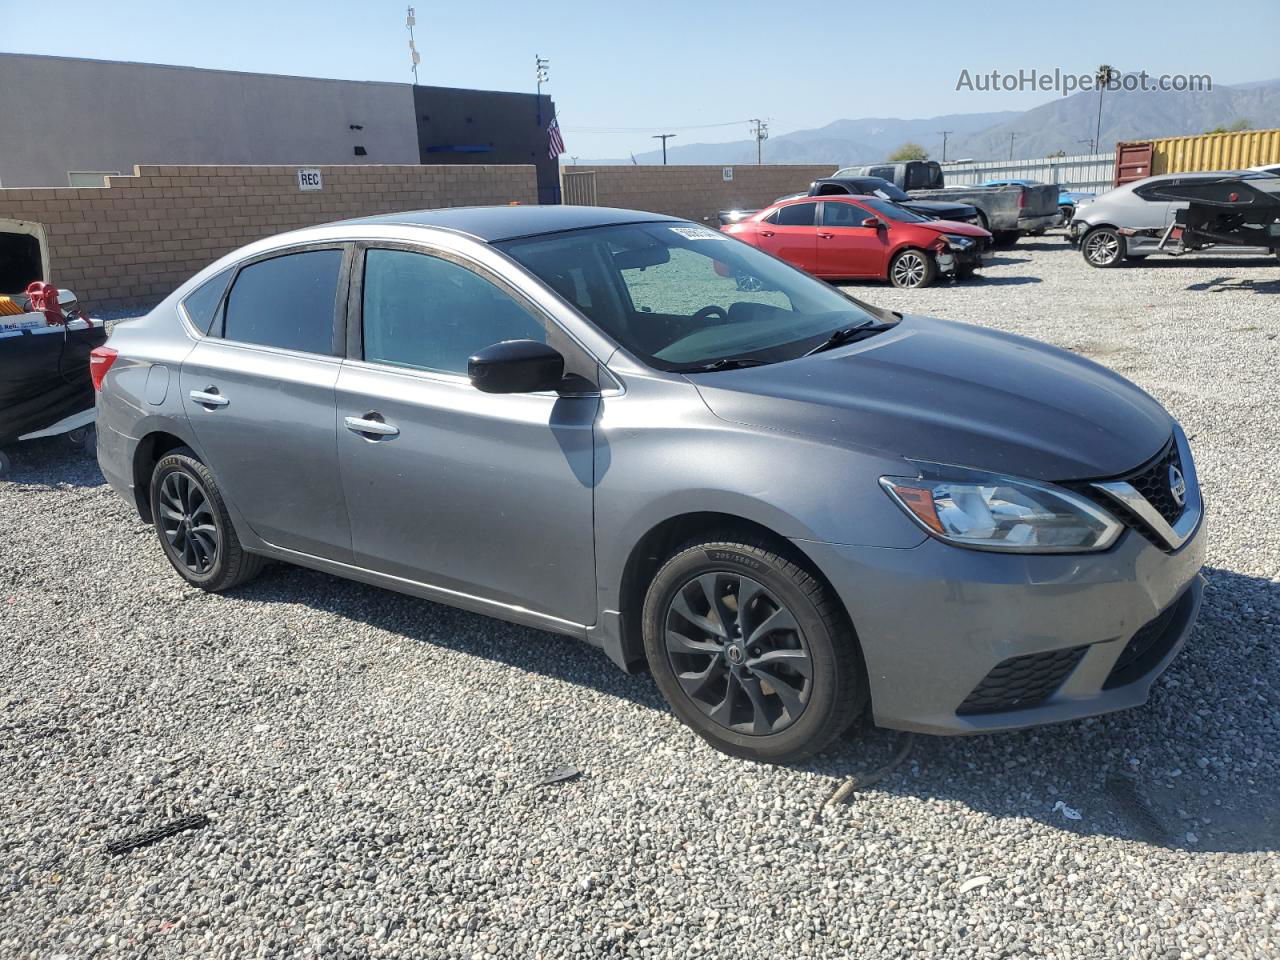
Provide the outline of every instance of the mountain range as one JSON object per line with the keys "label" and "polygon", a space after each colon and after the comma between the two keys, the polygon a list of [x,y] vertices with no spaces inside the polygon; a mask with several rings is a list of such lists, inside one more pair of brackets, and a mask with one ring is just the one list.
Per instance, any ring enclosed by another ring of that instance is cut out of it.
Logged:
{"label": "mountain range", "polygon": [[[995,160],[1013,158],[1037,158],[1063,151],[1070,155],[1087,153],[1097,125],[1098,92],[1079,92],[1025,111],[955,114],[912,120],[889,118],[840,119],[817,129],[801,130],[770,138],[762,144],[765,163],[830,163],[837,166],[880,161],[908,140],[924,145],[932,158],[942,159],[942,130],[951,131],[946,144],[946,159]],[[1102,98],[1101,152],[1109,152],[1117,141],[1195,134],[1244,120],[1256,129],[1280,127],[1280,79],[1188,92],[1105,91]],[[744,164],[756,161],[756,141],[749,139],[715,144],[697,143],[668,146],[669,164]],[[662,163],[660,150],[635,155],[637,163]]]}

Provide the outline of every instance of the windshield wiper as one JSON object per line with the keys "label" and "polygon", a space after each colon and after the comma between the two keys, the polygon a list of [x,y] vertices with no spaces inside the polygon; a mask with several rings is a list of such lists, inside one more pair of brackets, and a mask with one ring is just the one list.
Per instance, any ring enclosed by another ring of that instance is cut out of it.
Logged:
{"label": "windshield wiper", "polygon": [[837,329],[824,341],[806,352],[803,356],[809,356],[843,345],[861,340],[876,334],[897,327],[898,321],[893,322],[874,322],[846,328]]}
{"label": "windshield wiper", "polygon": [[747,357],[726,357],[701,365],[685,369],[680,372],[712,372],[764,365],[770,361]]}

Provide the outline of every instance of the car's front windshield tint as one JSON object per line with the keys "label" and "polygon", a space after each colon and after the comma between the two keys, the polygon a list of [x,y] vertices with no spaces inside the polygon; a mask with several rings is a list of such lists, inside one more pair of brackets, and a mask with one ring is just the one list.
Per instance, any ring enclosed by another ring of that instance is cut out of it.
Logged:
{"label": "car's front windshield tint", "polygon": [[794,359],[838,329],[874,321],[877,317],[829,286],[748,245],[706,227],[675,221],[614,225],[507,241],[498,245],[578,309],[599,328],[639,358],[662,370],[693,370],[727,358],[772,362]]}
{"label": "car's front windshield tint", "polygon": [[872,209],[881,216],[892,221],[913,223],[918,222],[926,222],[929,218],[918,215],[895,203],[881,199],[873,198],[868,198],[862,201],[864,205]]}

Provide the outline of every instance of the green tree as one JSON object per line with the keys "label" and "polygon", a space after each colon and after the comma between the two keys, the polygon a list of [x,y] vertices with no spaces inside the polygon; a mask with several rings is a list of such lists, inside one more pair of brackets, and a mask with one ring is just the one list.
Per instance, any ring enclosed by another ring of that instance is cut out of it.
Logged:
{"label": "green tree", "polygon": [[1251,121],[1246,118],[1239,118],[1229,126],[1221,125],[1204,132],[1207,134],[1214,134],[1243,131],[1253,129]]}
{"label": "green tree", "polygon": [[928,158],[927,150],[919,144],[914,142],[908,141],[902,145],[889,155],[888,160],[891,162],[900,162],[916,160],[923,160]]}

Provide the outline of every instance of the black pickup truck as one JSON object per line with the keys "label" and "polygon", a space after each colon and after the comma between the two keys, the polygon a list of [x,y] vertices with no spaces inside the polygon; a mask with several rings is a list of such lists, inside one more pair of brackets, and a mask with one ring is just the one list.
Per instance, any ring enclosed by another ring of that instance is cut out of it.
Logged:
{"label": "black pickup truck", "polygon": [[[790,194],[773,201],[777,202],[802,196],[856,195],[863,196],[873,196],[896,203],[922,216],[933,219],[961,222],[984,227],[982,215],[976,207],[968,204],[943,201],[922,200],[911,196],[892,183],[879,177],[831,177],[813,181],[805,193]],[[720,212],[719,218],[722,225],[737,222],[759,211],[734,209]]]}

